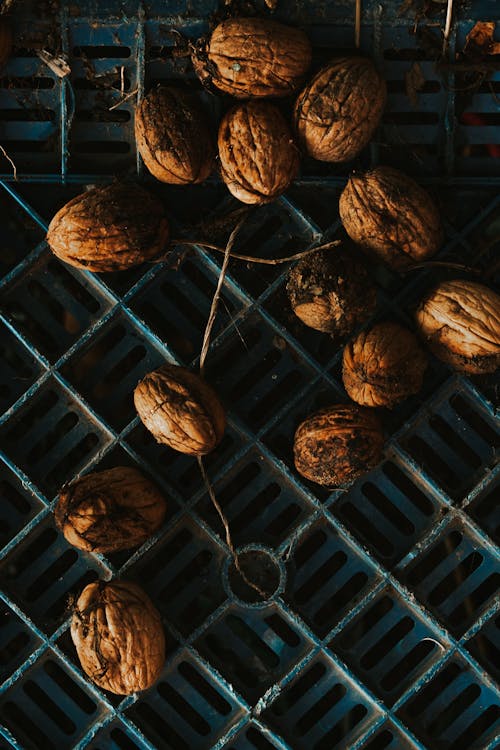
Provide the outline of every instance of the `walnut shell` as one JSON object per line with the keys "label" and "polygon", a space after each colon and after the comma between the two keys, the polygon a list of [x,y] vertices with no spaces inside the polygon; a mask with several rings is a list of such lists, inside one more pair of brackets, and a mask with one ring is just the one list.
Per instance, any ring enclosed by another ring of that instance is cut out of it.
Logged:
{"label": "walnut shell", "polygon": [[163,522],[166,511],[166,502],[158,488],[139,471],[131,467],[118,467],[111,469],[86,475],[64,487],[60,494],[55,510],[55,521],[69,543],[82,550],[103,553],[116,552],[140,545],[159,529]]}
{"label": "walnut shell", "polygon": [[297,176],[299,167],[299,156],[288,125],[277,107],[267,102],[251,101],[228,110],[220,125],[218,137],[218,144],[222,178],[230,191],[237,199],[248,204],[262,204],[272,201],[284,192]]}
{"label": "walnut shell", "polygon": [[147,375],[137,386],[134,393],[135,406],[141,420],[159,443],[165,444],[177,451],[191,455],[204,455],[213,450],[222,439],[225,427],[225,413],[214,390],[199,376],[182,367],[167,364]]}
{"label": "walnut shell", "polygon": [[416,313],[416,320],[419,330],[432,352],[440,359],[458,371],[473,374],[483,374],[495,372],[500,366],[500,296],[486,286],[476,282],[459,280],[441,282],[420,304]]}
{"label": "walnut shell", "polygon": [[96,272],[123,270],[160,256],[165,250],[169,236],[169,228],[162,204],[155,197],[138,185],[119,183],[114,183],[103,187],[96,187],[72,199],[56,213],[48,228],[47,241],[54,254],[64,262],[77,267]]}
{"label": "walnut shell", "polygon": [[311,63],[311,45],[305,34],[298,29],[284,25],[268,19],[254,17],[252,18],[230,18],[222,22],[214,29],[208,42],[200,41],[193,50],[192,58],[195,71],[203,83],[211,83],[220,90],[237,98],[278,97],[287,96],[299,87]]}
{"label": "walnut shell", "polygon": [[343,357],[343,383],[348,394],[352,400],[363,406],[374,407],[384,406],[391,407],[421,390],[425,370],[427,366],[427,358],[414,335],[401,325],[391,322],[383,322],[361,332],[345,346]]}
{"label": "walnut shell", "polygon": [[12,51],[13,41],[12,29],[10,23],[6,17],[0,15],[0,70],[4,67],[10,56]]}
{"label": "walnut shell", "polygon": [[135,116],[135,133],[137,148],[146,166],[153,176],[162,182],[173,184],[188,184],[201,182],[207,178],[212,170],[215,156],[214,147],[206,121],[206,117],[199,107],[194,105],[185,93],[175,88],[163,87],[151,91],[137,108]]}
{"label": "walnut shell", "polygon": [[147,689],[158,679],[165,661],[165,636],[159,613],[143,590],[133,583],[116,580],[110,582],[98,581],[85,586],[76,603],[71,624],[71,634],[82,668],[92,681],[100,687],[115,694],[126,695]]}
{"label": "walnut shell", "polygon": [[364,266],[351,255],[346,248],[327,250],[321,250],[306,257],[290,270],[286,289],[294,312],[306,325],[317,330],[340,337],[350,335],[355,328],[370,318],[375,313],[377,298],[376,289],[370,279]]}
{"label": "walnut shell", "polygon": [[416,261],[421,261],[434,255],[439,249],[443,240],[443,232],[439,213],[429,194],[411,178],[392,167],[381,166],[363,174],[352,174],[341,196],[339,203],[340,216],[345,229],[351,238],[365,249],[379,257],[395,269],[403,268]]}
{"label": "walnut shell", "polygon": [[295,126],[300,145],[308,155],[318,160],[328,162],[343,162],[351,160],[367,145],[380,121],[386,102],[386,84],[370,60],[358,57],[335,59],[317,73],[297,98],[294,111]]}
{"label": "walnut shell", "polygon": [[295,433],[294,446],[294,457],[296,470],[307,479],[318,484],[330,487],[343,487],[349,485],[360,476],[376,466],[381,461],[384,438],[380,423],[375,413],[354,404],[333,406],[322,409],[302,422]]}

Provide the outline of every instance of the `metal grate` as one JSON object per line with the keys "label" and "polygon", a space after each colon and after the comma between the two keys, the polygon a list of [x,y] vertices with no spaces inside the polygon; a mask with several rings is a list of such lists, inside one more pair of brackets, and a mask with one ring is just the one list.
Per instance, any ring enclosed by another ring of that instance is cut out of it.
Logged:
{"label": "metal grate", "polygon": [[[382,416],[388,437],[383,462],[347,491],[329,492],[300,478],[293,468],[291,437],[299,421],[317,407],[347,399],[340,377],[341,344],[304,327],[288,308],[283,267],[258,267],[232,260],[206,371],[228,407],[229,423],[223,442],[206,462],[237,545],[264,568],[274,592],[264,604],[235,579],[222,528],[192,459],[157,445],[135,415],[131,394],[139,378],[165,360],[195,366],[221,259],[197,249],[176,269],[153,265],[118,274],[93,275],[64,266],[51,255],[43,241],[47,219],[83,186],[137,171],[165,202],[178,226],[191,222],[194,204],[202,215],[235,206],[216,177],[199,187],[178,189],[152,184],[137,161],[133,139],[133,97],[117,109],[108,109],[136,87],[139,95],[157,82],[184,81],[200,94],[215,121],[223,104],[200,90],[185,60],[170,58],[170,26],[193,38],[205,29],[216,0],[92,2],[83,7],[50,3],[19,3],[15,52],[0,77],[0,142],[18,166],[18,183],[3,160],[0,340],[0,517],[2,602],[0,612],[0,747],[33,749],[170,750],[399,750],[403,749],[494,750],[500,743],[498,564],[500,473],[498,465],[498,381],[493,377],[463,378],[432,358],[422,393]],[[452,80],[437,74],[424,37],[413,34],[413,19],[399,13],[400,2],[364,2],[362,48],[372,52],[388,81],[390,104],[376,139],[356,163],[338,167],[305,162],[302,175],[283,198],[257,211],[238,239],[240,251],[265,256],[288,255],[320,239],[341,236],[337,200],[348,171],[379,161],[397,163],[429,186],[444,215],[447,239],[439,257],[490,268],[500,246],[499,170],[491,146],[498,146],[498,70],[464,103]],[[68,598],[90,580],[120,575],[139,582],[161,611],[168,639],[167,660],[159,682],[148,692],[123,699],[99,691],[81,672],[69,635]],[[61,484],[79,473],[123,464],[139,466],[163,488],[170,502],[164,528],[138,550],[104,557],[76,552],[55,529],[51,510]],[[351,46],[353,4],[321,0],[296,0],[280,4],[282,17],[305,28],[314,42],[316,65]],[[380,266],[372,269],[380,293],[377,320],[389,315],[411,326],[412,308],[436,272],[398,277]],[[475,20],[500,20],[496,0],[457,3],[450,53],[460,49]],[[59,80],[32,52],[44,46],[69,54],[71,83]],[[418,61],[427,82],[413,107],[404,90],[404,75]],[[434,18],[418,25],[437,35],[445,19],[441,7]],[[463,111],[482,115],[482,124],[470,125]]]}

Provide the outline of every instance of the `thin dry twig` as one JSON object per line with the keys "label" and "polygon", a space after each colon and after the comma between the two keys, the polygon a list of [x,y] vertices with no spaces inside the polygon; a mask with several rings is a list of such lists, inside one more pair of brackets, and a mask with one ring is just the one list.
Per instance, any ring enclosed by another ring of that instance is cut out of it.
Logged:
{"label": "thin dry twig", "polygon": [[[252,263],[270,265],[277,265],[298,260],[320,250],[330,249],[341,244],[341,240],[335,240],[319,246],[316,246],[287,257],[267,259],[233,253],[230,254],[232,258]],[[197,246],[213,250],[221,253],[225,253],[226,249],[220,246],[202,241],[198,241],[178,239],[173,239],[171,242],[172,245],[182,245]],[[159,258],[156,262],[163,262]]]}
{"label": "thin dry twig", "polygon": [[15,181],[17,181],[17,169],[16,165],[13,160],[8,154],[2,145],[0,143],[0,150],[3,155],[12,166],[13,170],[13,176]]}
{"label": "thin dry twig", "polygon": [[135,88],[134,90],[130,92],[125,96],[118,102],[111,106],[110,106],[108,111],[111,111],[119,107],[124,103],[134,96],[138,92],[138,88]]}
{"label": "thin dry twig", "polygon": [[355,0],[355,45],[358,50],[360,46],[361,26],[361,18],[362,4],[362,0]]}
{"label": "thin dry twig", "polygon": [[448,0],[447,5],[447,11],[445,25],[443,41],[443,55],[445,54],[448,46],[448,42],[452,24],[453,12],[453,0]]}
{"label": "thin dry twig", "polygon": [[457,263],[444,261],[428,261],[425,262],[413,264],[402,271],[403,274],[411,272],[415,270],[425,270],[432,267],[441,267],[478,275],[482,273],[480,270],[472,267]]}

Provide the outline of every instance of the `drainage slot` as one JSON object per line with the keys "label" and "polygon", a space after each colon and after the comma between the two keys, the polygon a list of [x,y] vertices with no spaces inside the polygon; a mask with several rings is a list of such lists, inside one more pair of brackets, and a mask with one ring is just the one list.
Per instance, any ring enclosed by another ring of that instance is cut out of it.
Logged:
{"label": "drainage slot", "polygon": [[424,640],[415,646],[382,678],[381,683],[382,688],[388,692],[393,690],[415,669],[426,660],[431,653],[437,648],[436,644],[430,640]]}
{"label": "drainage slot", "polygon": [[188,663],[184,661],[178,665],[178,671],[185,680],[220,714],[226,716],[230,714],[232,710],[231,705],[223,698],[221,694],[212,687],[203,676]]}
{"label": "drainage slot", "polygon": [[461,543],[463,538],[460,532],[454,530],[443,539],[424,556],[409,572],[407,576],[407,580],[410,585],[415,586],[419,584],[424,580],[450,555],[458,548]]}
{"label": "drainage slot", "polygon": [[318,569],[314,573],[295,593],[294,598],[298,604],[303,604],[316,594],[319,590],[335,576],[347,561],[347,556],[343,551],[338,551]]}
{"label": "drainage slot", "polygon": [[316,723],[320,722],[327,712],[331,710],[346,694],[346,689],[342,684],[337,684],[332,688],[321,698],[315,704],[312,709],[306,712],[295,724],[296,732],[299,737],[304,736]]}
{"label": "drainage slot", "polygon": [[415,527],[394,505],[382,492],[378,487],[371,482],[367,482],[362,485],[361,490],[365,496],[381,514],[387,518],[398,531],[407,536],[412,536],[415,532]]}
{"label": "drainage slot", "polygon": [[370,670],[376,665],[406,637],[415,627],[415,623],[409,617],[405,617],[394,626],[361,657],[360,665],[363,669]]}
{"label": "drainage slot", "polygon": [[72,735],[76,729],[74,722],[69,719],[52,699],[32,680],[29,680],[23,685],[23,689],[26,694],[66,735]]}
{"label": "drainage slot", "polygon": [[210,734],[210,726],[190,704],[187,700],[183,697],[171,686],[166,683],[159,683],[157,691],[162,698],[201,736],[206,736]]}
{"label": "drainage slot", "polygon": [[431,590],[428,597],[428,601],[431,606],[439,606],[461,586],[473,572],[479,568],[483,561],[483,557],[476,550],[458,564],[435,588]]}

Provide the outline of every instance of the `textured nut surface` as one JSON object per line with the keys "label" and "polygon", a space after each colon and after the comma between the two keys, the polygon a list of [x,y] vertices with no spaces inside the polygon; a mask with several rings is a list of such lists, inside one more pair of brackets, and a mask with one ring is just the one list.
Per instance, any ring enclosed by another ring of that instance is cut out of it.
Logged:
{"label": "textured nut surface", "polygon": [[370,60],[358,57],[336,59],[319,71],[297,98],[294,113],[295,126],[301,146],[309,156],[322,161],[331,162],[343,162],[353,159],[368,143],[381,118],[386,102],[386,85]]}
{"label": "textured nut surface", "polygon": [[61,491],[55,511],[56,523],[69,543],[80,549],[102,553],[106,553],[125,550],[143,543],[160,527],[165,517],[166,503],[158,488],[139,471],[131,467],[117,467],[112,469],[85,475],[67,486]]}
{"label": "textured nut surface", "polygon": [[225,427],[225,416],[224,411],[214,390],[199,376],[182,367],[166,365],[148,374],[137,386],[134,393],[135,406],[141,420],[159,443],[163,443],[180,452],[192,455],[203,455],[214,449],[222,438]]}
{"label": "textured nut surface", "polygon": [[9,20],[4,16],[0,16],[0,70],[5,64],[10,56],[12,51],[13,39],[11,26]]}
{"label": "textured nut surface", "polygon": [[201,182],[207,178],[212,170],[214,159],[214,147],[206,121],[206,116],[199,106],[195,105],[184,92],[172,87],[163,87],[151,91],[137,108],[135,116],[135,133],[138,150],[148,170],[160,181],[173,184],[187,184]]}
{"label": "textured nut surface", "polygon": [[384,439],[379,421],[374,413],[356,405],[339,405],[322,409],[302,422],[295,433],[294,448],[295,467],[302,476],[318,484],[331,487],[347,486],[364,473],[375,467],[381,459]]}
{"label": "textured nut surface", "polygon": [[412,179],[398,170],[382,165],[364,174],[352,174],[340,198],[339,207],[342,222],[348,234],[353,240],[379,257],[395,269],[403,268],[413,262],[425,260],[435,254],[442,243],[443,235],[439,213],[429,194]]}
{"label": "textured nut surface", "polygon": [[220,90],[237,98],[270,97],[279,97],[288,95],[298,88],[311,62],[311,45],[305,34],[297,28],[289,27],[271,20],[253,17],[255,18],[231,18],[224,21],[215,28],[208,43],[197,47],[193,55],[193,64],[198,75],[203,82],[210,81]]}
{"label": "textured nut surface", "polygon": [[98,581],[87,585],[76,602],[71,625],[71,636],[83,669],[93,682],[102,688],[116,694],[129,694],[147,689],[155,682],[161,672],[165,659],[165,638],[160,616],[147,595],[140,587],[132,583],[115,580],[110,582]]}
{"label": "textured nut surface", "polygon": [[377,297],[376,290],[363,265],[351,255],[347,249],[336,248],[329,250],[321,250],[308,256],[302,260],[289,272],[287,284],[287,293],[295,314],[309,327],[341,337],[348,335],[359,325],[369,319],[375,310]]}
{"label": "textured nut surface", "polygon": [[47,241],[54,254],[68,264],[91,271],[102,272],[122,270],[155,258],[164,252],[169,236],[169,228],[162,204],[152,195],[137,184],[114,183],[106,186],[94,188],[72,199],[56,213],[48,228]]}
{"label": "textured nut surface", "polygon": [[425,370],[427,366],[427,358],[414,335],[401,325],[391,322],[383,322],[359,333],[357,337],[346,344],[343,355],[343,383],[350,398],[363,406],[374,407],[382,406],[391,407],[417,392],[421,389]]}
{"label": "textured nut surface", "polygon": [[252,204],[260,204],[272,201],[286,190],[297,175],[299,167],[299,156],[288,125],[278,109],[268,102],[251,101],[235,107],[225,114],[219,129],[218,144],[221,167],[221,175],[231,193],[242,202]]}
{"label": "textured nut surface", "polygon": [[420,304],[416,313],[416,321],[420,332],[435,355],[458,371],[474,374],[494,372],[500,365],[500,296],[486,286],[473,281],[453,280],[440,283]]}

